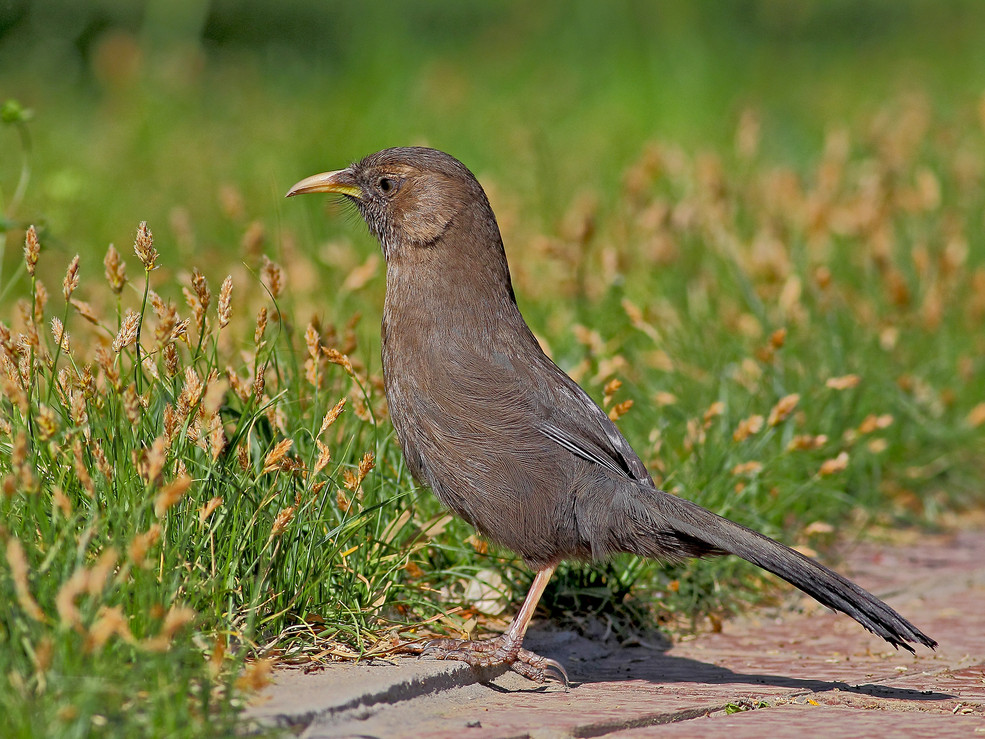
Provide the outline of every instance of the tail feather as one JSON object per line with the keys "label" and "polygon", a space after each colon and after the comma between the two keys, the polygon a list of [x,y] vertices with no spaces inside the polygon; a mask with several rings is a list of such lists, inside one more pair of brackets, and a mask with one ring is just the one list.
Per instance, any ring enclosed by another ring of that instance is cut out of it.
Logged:
{"label": "tail feather", "polygon": [[[658,514],[653,520],[661,527],[668,526],[681,541],[681,550],[691,552],[696,550],[708,553],[732,553],[782,578],[825,605],[848,615],[868,630],[894,645],[912,652],[911,641],[934,649],[938,644],[889,606],[853,582],[813,560],[757,532],[715,514],[685,499],[661,493],[657,506]],[[654,533],[666,541],[668,533],[665,529]]]}

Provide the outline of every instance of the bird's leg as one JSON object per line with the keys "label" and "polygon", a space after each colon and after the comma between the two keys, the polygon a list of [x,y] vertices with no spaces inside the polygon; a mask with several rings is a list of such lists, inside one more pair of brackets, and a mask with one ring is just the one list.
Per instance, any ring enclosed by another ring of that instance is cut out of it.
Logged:
{"label": "bird's leg", "polygon": [[567,687],[569,682],[565,669],[560,663],[540,656],[528,650],[522,649],[522,644],[527,628],[544,590],[556,567],[550,566],[538,571],[522,606],[505,633],[492,639],[481,641],[450,639],[437,639],[418,645],[408,645],[402,650],[417,652],[423,656],[464,661],[474,667],[489,667],[497,665],[507,665],[513,670],[533,681],[544,682],[549,678],[557,679]]}

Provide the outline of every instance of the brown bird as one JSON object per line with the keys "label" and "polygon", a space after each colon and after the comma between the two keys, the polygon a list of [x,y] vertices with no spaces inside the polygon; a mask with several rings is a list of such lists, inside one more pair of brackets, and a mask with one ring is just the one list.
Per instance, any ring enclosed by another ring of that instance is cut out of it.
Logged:
{"label": "brown bird", "polygon": [[424,653],[481,666],[505,663],[530,679],[567,678],[562,665],[521,649],[526,628],[549,578],[562,559],[597,560],[622,551],[667,561],[707,555],[735,554],[781,577],[832,609],[840,610],[892,644],[913,651],[909,641],[935,648],[936,642],[874,596],[842,576],[774,540],[717,515],[688,500],[658,490],[642,462],[604,411],[543,352],[517,307],[501,235],[485,193],[471,172],[454,157],[434,149],[411,147],[382,150],[342,170],[315,175],[295,184],[286,196],[316,192],[340,194],[355,204],[372,234],[379,240],[386,262],[386,292],[382,325],[382,354],[385,389],[394,428],[411,472],[417,480],[430,486],[441,502],[493,541],[520,554],[537,574],[522,607],[505,634],[487,641],[439,640],[428,645]]}

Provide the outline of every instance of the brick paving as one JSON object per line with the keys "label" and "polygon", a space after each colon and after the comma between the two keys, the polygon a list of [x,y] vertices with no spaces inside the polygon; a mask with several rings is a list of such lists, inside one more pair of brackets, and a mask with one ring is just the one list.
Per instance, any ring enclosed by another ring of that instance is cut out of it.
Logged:
{"label": "brick paving", "polygon": [[566,664],[574,685],[568,693],[556,685],[538,686],[512,673],[477,675],[464,664],[403,657],[378,664],[339,665],[306,675],[297,670],[278,671],[274,682],[248,711],[263,726],[283,726],[304,737],[447,737],[456,739],[596,737],[621,738],[710,736],[747,737],[946,737],[985,736],[985,532],[979,530],[913,538],[905,545],[861,545],[849,552],[838,568],[886,600],[941,644],[936,652],[900,653],[841,614],[834,614],[806,598],[784,608],[757,612],[724,625],[722,631],[680,641],[668,649],[601,643],[570,633],[532,632],[527,645]]}

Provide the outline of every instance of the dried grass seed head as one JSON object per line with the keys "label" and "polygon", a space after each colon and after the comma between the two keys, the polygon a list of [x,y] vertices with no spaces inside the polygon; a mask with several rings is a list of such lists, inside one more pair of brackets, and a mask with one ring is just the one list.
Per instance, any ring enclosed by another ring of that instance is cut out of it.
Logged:
{"label": "dried grass seed head", "polygon": [[186,474],[179,474],[174,480],[166,485],[155,498],[154,505],[155,515],[159,518],[163,517],[168,510],[181,500],[191,486],[193,480]]}
{"label": "dried grass seed head", "polygon": [[44,613],[31,593],[29,581],[29,565],[23,548],[19,540],[12,535],[7,541],[6,552],[6,558],[11,570],[11,575],[14,583],[17,600],[23,610],[29,617],[38,622],[44,622],[46,618]]}
{"label": "dried grass seed head", "polygon": [[197,267],[192,271],[192,286],[200,304],[203,312],[207,310],[211,304],[211,292],[207,280]]}
{"label": "dried grass seed head", "polygon": [[786,420],[796,407],[800,399],[800,394],[791,394],[781,398],[771,410],[767,422],[771,428]]}
{"label": "dried grass seed head", "polygon": [[94,307],[88,302],[73,298],[69,301],[79,315],[92,325],[98,326],[100,321],[99,317],[96,312]]}
{"label": "dried grass seed head", "polygon": [[141,321],[141,314],[132,309],[127,309],[119,331],[113,342],[113,351],[118,353],[135,342]]}
{"label": "dried grass seed head", "polygon": [[35,274],[36,265],[38,261],[40,250],[40,245],[35,226],[31,225],[26,231],[24,253],[27,270],[29,275],[33,277]]}
{"label": "dried grass seed head", "polygon": [[231,275],[227,275],[221,286],[218,304],[218,313],[219,327],[222,328],[229,324],[231,316],[231,298],[233,286],[233,280]]}
{"label": "dried grass seed head", "polygon": [[271,295],[275,300],[279,298],[283,289],[284,282],[283,277],[283,271],[281,267],[264,255],[261,271],[263,279]]}
{"label": "dried grass seed head", "polygon": [[342,398],[328,411],[324,417],[319,431],[319,435],[325,432],[337,419],[344,409],[346,402],[346,398]]}
{"label": "dried grass seed head", "polygon": [[153,244],[153,236],[151,231],[148,227],[146,221],[143,221],[139,224],[134,244],[134,251],[144,266],[145,270],[149,272],[155,268],[158,253]]}
{"label": "dried grass seed head", "polygon": [[74,291],[78,287],[79,281],[79,262],[80,258],[78,254],[75,255],[67,269],[66,275],[63,281],[63,294],[66,301],[69,301]]}
{"label": "dried grass seed head", "polygon": [[110,244],[103,261],[106,280],[109,284],[111,289],[114,294],[119,295],[125,285],[127,280],[126,273],[126,264],[122,260],[120,255],[113,244]]}
{"label": "dried grass seed head", "polygon": [[70,354],[70,335],[65,331],[61,320],[54,316],[51,320],[51,331],[56,347],[58,347],[63,354]]}
{"label": "dried grass seed head", "polygon": [[266,307],[262,306],[258,311],[254,338],[254,342],[255,346],[260,347],[262,343],[268,319],[268,312]]}

